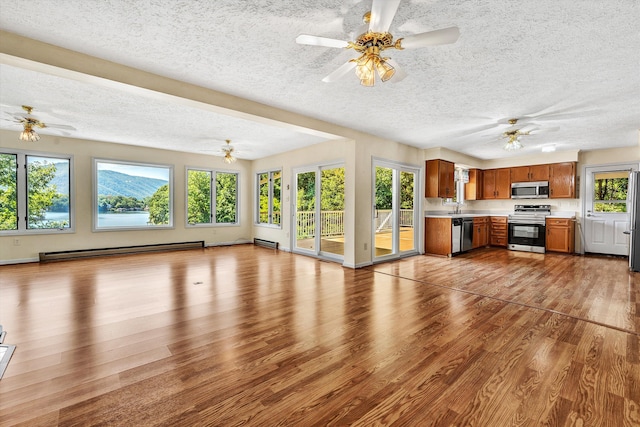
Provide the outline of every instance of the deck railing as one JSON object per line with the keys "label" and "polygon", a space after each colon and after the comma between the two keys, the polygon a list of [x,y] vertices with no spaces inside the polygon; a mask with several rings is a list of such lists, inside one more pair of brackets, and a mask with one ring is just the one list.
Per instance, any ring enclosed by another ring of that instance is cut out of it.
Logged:
{"label": "deck railing", "polygon": [[[344,211],[320,211],[320,217],[321,237],[334,237],[344,235]],[[302,211],[296,213],[296,234],[298,239],[310,238],[315,236],[316,230],[315,211]],[[392,210],[377,210],[377,215],[375,219],[377,232],[389,231],[392,227],[393,221],[391,221],[392,214]],[[400,227],[413,227],[414,210],[410,209],[400,209]]]}

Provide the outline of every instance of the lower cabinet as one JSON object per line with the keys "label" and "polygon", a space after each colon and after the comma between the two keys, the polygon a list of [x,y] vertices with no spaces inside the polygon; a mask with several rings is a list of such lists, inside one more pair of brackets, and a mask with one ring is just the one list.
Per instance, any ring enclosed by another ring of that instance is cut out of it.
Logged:
{"label": "lower cabinet", "polygon": [[489,245],[489,217],[473,217],[473,229],[472,248],[476,248],[485,246]]}
{"label": "lower cabinet", "polygon": [[560,252],[565,253],[574,253],[575,245],[575,223],[573,219],[567,218],[546,218],[546,251]]}
{"label": "lower cabinet", "polygon": [[508,240],[507,216],[491,216],[490,219],[490,245],[495,246],[507,247]]}
{"label": "lower cabinet", "polygon": [[448,255],[452,253],[451,237],[452,233],[452,229],[451,218],[425,218],[425,240],[424,238],[425,253],[429,254],[444,255]]}

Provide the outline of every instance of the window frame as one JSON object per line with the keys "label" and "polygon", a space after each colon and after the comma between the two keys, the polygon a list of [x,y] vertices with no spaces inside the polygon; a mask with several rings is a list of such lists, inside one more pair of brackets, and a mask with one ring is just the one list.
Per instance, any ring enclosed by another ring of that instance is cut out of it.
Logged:
{"label": "window frame", "polygon": [[[125,160],[102,158],[92,158],[92,232],[132,231],[152,230],[175,229],[174,188],[174,165],[145,162],[129,161]],[[98,163],[107,163],[130,166],[135,166],[161,168],[166,168],[169,172],[168,182],[169,186],[169,224],[142,227],[140,226],[98,226],[98,216],[99,212],[98,205]]]}
{"label": "window frame", "polygon": [[[283,217],[282,213],[283,207],[282,201],[283,189],[283,168],[274,168],[272,169],[263,170],[255,172],[255,196],[254,225],[262,227],[282,229],[283,225],[282,223]],[[269,174],[268,205],[268,222],[260,222],[260,200],[261,196],[260,191],[260,175]],[[279,200],[281,212],[280,213],[280,219],[279,223],[273,223],[274,188],[273,175],[280,173],[280,200]]]}
{"label": "window frame", "polygon": [[[47,234],[64,234],[75,233],[75,184],[74,172],[75,168],[73,155],[60,153],[53,153],[29,150],[9,149],[4,147],[0,149],[0,154],[16,155],[16,202],[17,229],[7,230],[0,230],[0,235],[24,235]],[[58,159],[68,161],[69,165],[69,171],[68,175],[69,183],[69,227],[61,228],[28,228],[27,210],[28,204],[28,196],[27,157],[39,157],[51,159]]]}
{"label": "window frame", "polygon": [[[197,167],[191,167],[187,166],[185,169],[185,228],[217,227],[227,227],[240,226],[240,202],[241,198],[240,191],[240,175],[239,171],[233,170],[217,169]],[[205,172],[210,174],[210,183],[211,187],[210,194],[210,222],[206,223],[189,223],[189,171]],[[217,177],[218,173],[223,174],[231,174],[236,176],[236,185],[235,222],[217,222]]]}

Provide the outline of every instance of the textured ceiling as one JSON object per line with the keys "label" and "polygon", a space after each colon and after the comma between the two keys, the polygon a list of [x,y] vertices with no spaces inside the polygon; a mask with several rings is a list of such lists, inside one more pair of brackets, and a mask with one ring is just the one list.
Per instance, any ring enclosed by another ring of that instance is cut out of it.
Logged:
{"label": "textured ceiling", "polygon": [[[484,159],[526,155],[551,142],[560,150],[626,147],[637,150],[640,109],[640,3],[636,0],[540,0],[534,1],[508,0],[402,0],[390,30],[395,38],[456,25],[462,34],[455,44],[387,53],[409,74],[401,83],[377,83],[374,88],[361,87],[354,74],[331,85],[320,80],[354,55],[350,51],[294,44],[295,37],[303,33],[347,40],[361,24],[361,16],[370,9],[371,0],[208,1],[186,0],[1,0],[0,5],[0,28],[6,31],[171,78],[223,92],[421,148],[444,147]],[[0,101],[4,118],[20,104],[31,103],[41,110],[40,119],[75,126],[74,137],[193,151],[218,150],[223,139],[232,138],[241,153],[237,157],[253,159],[323,141],[327,136],[260,123],[182,105],[25,70],[4,64],[0,66]],[[500,135],[511,116],[539,124],[540,132],[522,138],[526,148],[518,152],[504,152]],[[0,127],[16,129],[4,119]]]}

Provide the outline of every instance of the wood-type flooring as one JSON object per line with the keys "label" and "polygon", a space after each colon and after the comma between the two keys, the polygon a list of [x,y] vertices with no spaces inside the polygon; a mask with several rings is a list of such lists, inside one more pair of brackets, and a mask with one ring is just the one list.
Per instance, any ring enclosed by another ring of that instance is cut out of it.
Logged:
{"label": "wood-type flooring", "polygon": [[247,245],[165,253],[119,256],[51,263],[0,266],[0,322],[7,331],[6,343],[18,345],[0,385],[0,426],[53,426],[98,425],[135,426],[237,426],[361,426],[384,425],[413,426],[640,426],[640,273],[629,273],[625,258],[520,253],[488,247],[452,258],[418,256],[355,270],[308,257]]}

